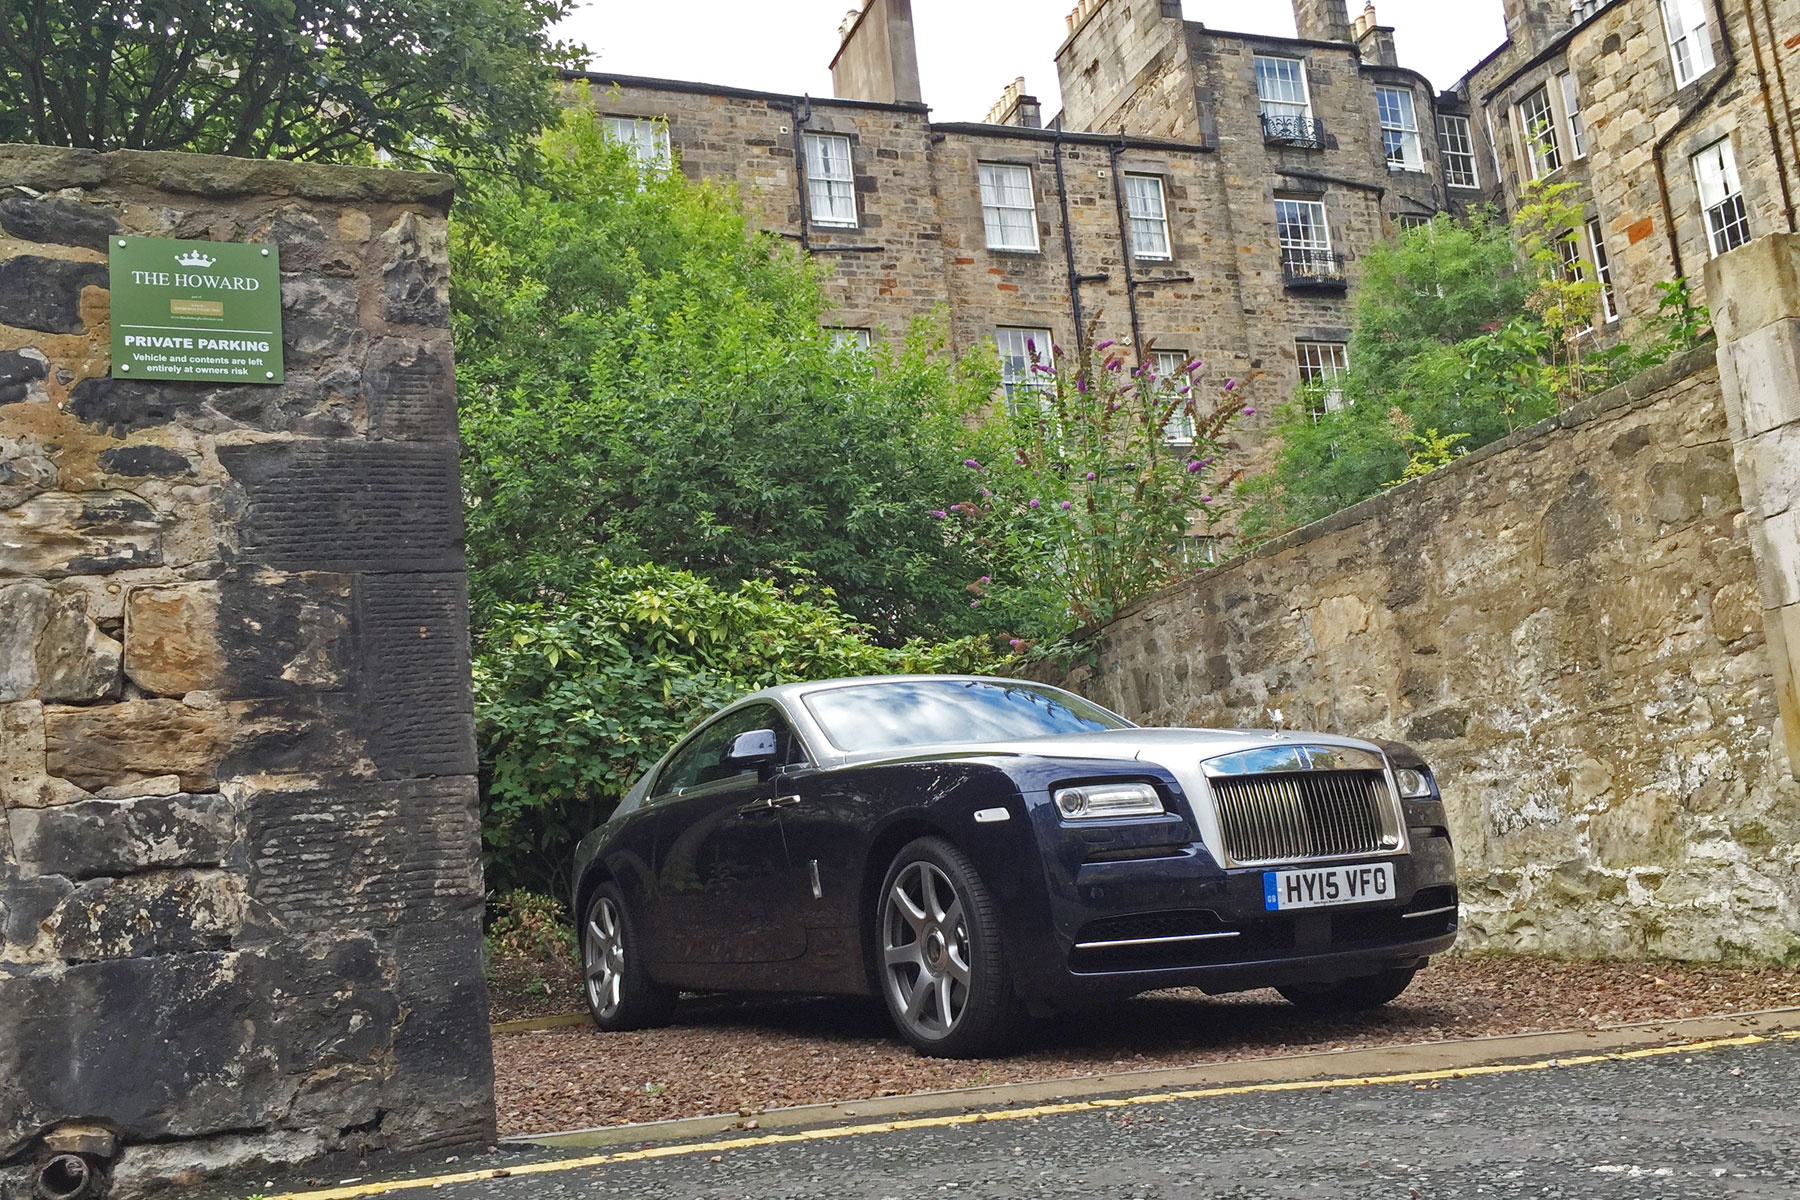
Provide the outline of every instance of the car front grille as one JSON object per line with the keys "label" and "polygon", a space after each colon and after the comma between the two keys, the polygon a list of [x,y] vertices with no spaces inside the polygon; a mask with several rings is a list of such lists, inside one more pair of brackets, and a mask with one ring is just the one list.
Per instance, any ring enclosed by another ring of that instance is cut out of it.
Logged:
{"label": "car front grille", "polygon": [[1212,778],[1211,782],[1226,852],[1235,864],[1242,865],[1349,856],[1397,849],[1400,841],[1384,773],[1375,770],[1286,772]]}

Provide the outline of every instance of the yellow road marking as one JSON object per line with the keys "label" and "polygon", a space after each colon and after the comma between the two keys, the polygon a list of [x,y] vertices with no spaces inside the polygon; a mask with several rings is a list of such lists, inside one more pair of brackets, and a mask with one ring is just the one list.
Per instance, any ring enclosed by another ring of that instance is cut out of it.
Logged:
{"label": "yellow road marking", "polygon": [[410,1179],[367,1183],[269,1196],[264,1200],[341,1200],[505,1178],[539,1175],[610,1165],[893,1132],[972,1125],[1242,1095],[1366,1087],[1524,1073],[1611,1062],[1637,1060],[1800,1039],[1800,1031],[1780,1031],[1606,1053],[1556,1057],[1528,1062],[1479,1065],[1368,1076],[1256,1083],[1063,1102],[1023,1108],[943,1115],[661,1146]]}

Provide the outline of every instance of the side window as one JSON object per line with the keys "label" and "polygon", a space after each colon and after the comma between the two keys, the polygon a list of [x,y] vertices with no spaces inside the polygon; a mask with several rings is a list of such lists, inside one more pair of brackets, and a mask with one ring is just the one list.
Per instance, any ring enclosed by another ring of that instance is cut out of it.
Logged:
{"label": "side window", "polygon": [[804,761],[804,755],[785,718],[774,705],[760,704],[738,710],[702,729],[666,766],[655,784],[654,793],[661,796],[680,789],[708,784],[749,772],[735,772],[721,766],[721,760],[739,734],[759,729],[775,729],[782,764],[789,764]]}

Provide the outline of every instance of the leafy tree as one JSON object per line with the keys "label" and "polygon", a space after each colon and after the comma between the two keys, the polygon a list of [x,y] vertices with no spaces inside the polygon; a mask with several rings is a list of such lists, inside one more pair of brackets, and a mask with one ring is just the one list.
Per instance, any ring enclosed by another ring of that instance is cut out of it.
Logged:
{"label": "leafy tree", "polygon": [[812,572],[852,614],[892,642],[924,631],[953,635],[981,627],[984,618],[957,599],[980,571],[928,515],[959,482],[973,423],[996,382],[995,364],[978,355],[950,364],[941,328],[921,327],[899,351],[838,349],[820,323],[826,311],[816,268],[774,236],[752,231],[732,191],[638,164],[627,149],[609,141],[584,102],[542,138],[542,178],[529,184],[489,179],[467,191],[452,230],[453,295],[472,579],[478,624],[500,603],[572,594],[590,578],[600,554],[618,563],[660,562],[725,583],[757,578],[787,564]]}
{"label": "leafy tree", "polygon": [[1251,540],[1310,522],[1431,471],[1637,372],[1698,341],[1706,316],[1688,302],[1684,285],[1666,288],[1664,305],[1638,342],[1602,345],[1591,334],[1601,289],[1594,269],[1581,255],[1582,208],[1570,199],[1570,185],[1554,184],[1532,188],[1509,229],[1484,212],[1462,223],[1445,216],[1374,248],[1363,261],[1353,320],[1350,371],[1334,382],[1338,402],[1329,404],[1316,386],[1277,410],[1279,450],[1273,468],[1243,484],[1239,496],[1247,505],[1242,531]]}
{"label": "leafy tree", "polygon": [[478,644],[474,673],[482,780],[482,820],[489,886],[562,894],[577,840],[612,811],[633,780],[657,760],[694,721],[750,690],[787,681],[901,671],[982,671],[994,666],[985,639],[885,648],[843,613],[829,592],[803,577],[784,586],[762,578],[723,588],[689,572],[652,564],[631,566],[601,561],[588,581],[559,603],[500,604]]}
{"label": "leafy tree", "polygon": [[442,161],[453,154],[477,163],[509,158],[553,115],[557,67],[575,65],[585,54],[546,31],[572,7],[568,0],[420,0],[405,4],[340,0],[104,0],[4,0],[0,16],[0,142],[29,142],[97,149],[174,149],[249,157],[367,161],[376,150],[404,163]]}

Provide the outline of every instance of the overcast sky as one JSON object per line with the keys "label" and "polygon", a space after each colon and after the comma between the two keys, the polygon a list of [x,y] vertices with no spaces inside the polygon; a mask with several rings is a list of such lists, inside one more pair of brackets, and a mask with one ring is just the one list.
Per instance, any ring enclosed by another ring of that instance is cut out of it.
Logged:
{"label": "overcast sky", "polygon": [[[829,63],[837,49],[837,26],[856,0],[578,0],[579,7],[562,28],[563,36],[586,44],[599,70],[792,93],[832,94]],[[936,120],[979,121],[1007,85],[1020,74],[1042,104],[1046,121],[1060,108],[1053,54],[1066,36],[1065,15],[1075,0],[913,0],[923,92]],[[1502,0],[1378,0],[1379,20],[1395,27],[1400,60],[1445,88],[1504,40]],[[1286,0],[1184,0],[1184,17],[1224,30],[1293,35],[1292,7]],[[1349,0],[1352,16],[1361,11],[1361,0]]]}

